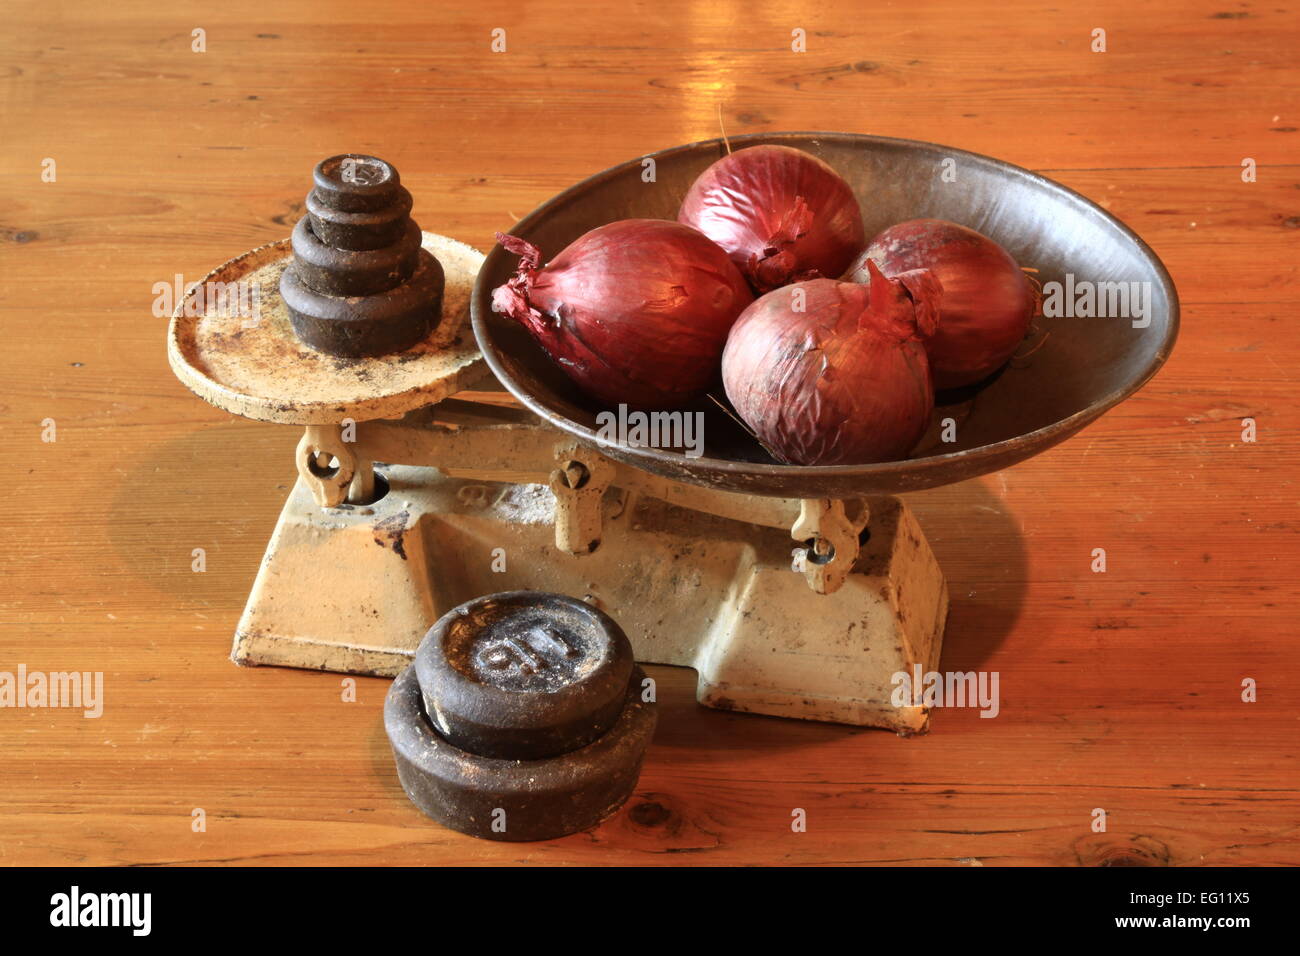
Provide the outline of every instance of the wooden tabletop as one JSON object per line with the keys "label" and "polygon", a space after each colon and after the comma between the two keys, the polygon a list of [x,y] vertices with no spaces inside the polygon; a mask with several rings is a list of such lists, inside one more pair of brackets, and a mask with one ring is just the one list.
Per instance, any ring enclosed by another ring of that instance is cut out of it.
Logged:
{"label": "wooden tabletop", "polygon": [[[0,155],[0,444],[5,458],[0,563],[0,671],[103,671],[103,716],[53,709],[0,709],[0,862],[7,864],[345,863],[1300,864],[1300,590],[1298,241],[1300,234],[1299,18],[1289,0],[1108,0],[1090,5],[958,1],[882,4],[649,0],[577,10],[569,2],[389,3],[22,3],[9,4],[0,43],[4,127]],[[229,641],[294,472],[296,429],[236,419],[194,398],[167,369],[164,319],[152,314],[155,282],[197,278],[230,256],[289,234],[315,161],[341,151],[377,152],[399,167],[422,225],[487,250],[494,234],[578,179],[630,157],[719,134],[719,114],[728,133],[825,129],[924,139],[996,156],[1043,173],[1096,200],[1142,235],[1170,267],[1183,301],[1183,332],[1169,364],[1148,387],[1066,444],[1009,471],[909,497],[948,577],[952,603],[941,667],[1001,673],[1001,715],[986,721],[974,709],[936,711],[928,737],[724,713],[696,705],[693,671],[659,667],[661,722],[634,800],[598,830],[545,844],[492,844],[440,829],[418,814],[398,787],[380,716],[386,680],[360,679],[355,703],[342,701],[341,675],[231,665]],[[1093,548],[1107,549],[1107,573],[1091,571]],[[791,832],[792,809],[806,810],[807,832]],[[206,572],[191,571],[193,548],[206,549]],[[506,52],[492,52],[494,28],[505,28]],[[1107,832],[1093,832],[1094,808],[1106,810]]]}

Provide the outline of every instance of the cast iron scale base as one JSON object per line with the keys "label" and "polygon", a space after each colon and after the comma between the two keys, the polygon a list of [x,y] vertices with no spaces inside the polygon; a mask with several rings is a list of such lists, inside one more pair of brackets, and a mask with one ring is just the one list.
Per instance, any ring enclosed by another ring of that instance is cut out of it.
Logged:
{"label": "cast iron scale base", "polygon": [[[524,410],[460,401],[450,396],[471,386],[496,387],[468,326],[469,299],[483,255],[451,239],[425,232],[422,247],[441,262],[446,280],[441,323],[430,338],[400,353],[345,360],[312,350],[297,340],[278,289],[291,253],[288,239],[258,248],[217,268],[179,306],[169,329],[169,360],[180,381],[218,408],[252,419],[298,426],[297,479],[278,521],[235,635],[234,661],[393,677],[408,665],[423,634],[446,610],[484,593],[533,588],[583,597],[614,617],[630,637],[637,660],[696,668],[700,703],[724,709],[917,732],[927,724],[925,707],[893,705],[895,673],[937,667],[948,601],[944,578],[912,513],[898,497],[835,499],[768,497],[669,479],[614,460]],[[253,317],[231,315],[198,291],[217,283],[248,282],[260,306]]]}

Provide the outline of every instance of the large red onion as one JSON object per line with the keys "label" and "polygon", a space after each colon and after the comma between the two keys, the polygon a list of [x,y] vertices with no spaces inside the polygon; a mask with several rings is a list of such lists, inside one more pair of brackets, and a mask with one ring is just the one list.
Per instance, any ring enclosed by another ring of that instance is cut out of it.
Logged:
{"label": "large red onion", "polygon": [[761,145],[734,151],[711,165],[695,180],[680,208],[677,220],[696,228],[724,248],[760,294],[797,280],[819,277],[839,278],[863,247],[865,236],[860,207],[850,186],[824,161],[804,151],[780,145]]}
{"label": "large red onion", "polygon": [[936,303],[941,291],[929,273],[919,272],[888,280],[871,266],[873,276],[869,286],[824,279],[800,282],[764,295],[743,312],[731,331],[722,360],[723,386],[738,414],[778,460],[801,465],[863,464],[905,458],[926,431],[933,406],[933,390],[923,339],[934,331]]}
{"label": "large red onion", "polygon": [[691,227],[670,221],[637,219],[618,221],[593,229],[573,242],[542,269],[539,249],[520,238],[497,234],[503,247],[521,257],[516,275],[493,291],[493,309],[519,320],[571,379],[589,394],[607,403],[654,408],[680,404],[703,393],[716,381],[719,359],[732,323],[754,298],[744,278],[719,247]]}
{"label": "large red onion", "polygon": [[847,278],[857,282],[869,281],[865,263],[871,259],[888,277],[914,269],[930,269],[944,288],[937,333],[925,343],[937,389],[948,389],[978,382],[1004,365],[1024,339],[1036,307],[1036,294],[1018,264],[1001,246],[976,231],[951,222],[934,219],[921,219],[900,223],[879,234],[856,261]]}

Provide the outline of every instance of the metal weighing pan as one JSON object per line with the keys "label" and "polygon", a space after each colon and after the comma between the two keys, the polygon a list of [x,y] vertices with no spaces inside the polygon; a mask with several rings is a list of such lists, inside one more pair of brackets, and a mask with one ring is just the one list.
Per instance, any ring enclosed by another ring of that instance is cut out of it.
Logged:
{"label": "metal weighing pan", "polygon": [[[598,404],[582,394],[515,321],[491,310],[491,291],[513,273],[517,259],[498,245],[488,255],[478,275],[471,303],[472,326],[485,359],[498,379],[532,412],[612,458],[668,478],[744,493],[801,498],[887,494],[935,487],[1003,469],[1060,443],[1138,390],[1168,358],[1178,332],[1179,312],[1176,290],[1162,262],[1137,235],[1093,202],[1049,179],[992,158],[928,143],[854,134],[794,132],[733,137],[732,149],[767,143],[791,145],[822,157],[852,185],[861,204],[868,237],[897,222],[924,217],[948,219],[975,229],[997,241],[1041,282],[1087,281],[1146,282],[1151,292],[1149,324],[1137,329],[1129,318],[1038,318],[1022,349],[1000,373],[961,394],[941,396],[930,432],[909,460],[853,466],[793,466],[778,463],[716,404],[705,400],[690,408],[705,412],[704,454],[693,459],[678,451],[613,444],[596,437]],[[680,201],[697,175],[726,152],[720,138],[653,153],[656,182],[644,182],[645,157],[638,157],[585,179],[537,208],[509,231],[539,246],[546,261],[593,227],[623,218],[675,218]],[[939,422],[949,416],[957,421],[955,444],[939,440]],[[945,182],[945,168],[956,176]]]}

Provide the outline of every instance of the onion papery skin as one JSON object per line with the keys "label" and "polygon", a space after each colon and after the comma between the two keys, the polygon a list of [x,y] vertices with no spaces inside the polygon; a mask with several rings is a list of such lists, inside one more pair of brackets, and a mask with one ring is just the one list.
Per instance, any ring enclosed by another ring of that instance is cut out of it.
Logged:
{"label": "onion papery skin", "polygon": [[732,324],[754,297],[745,279],[722,250],[698,231],[674,221],[620,220],[592,230],[575,240],[542,269],[539,250],[522,239],[498,234],[498,241],[521,257],[516,275],[493,291],[493,310],[515,317],[582,390],[605,404],[644,408],[665,408],[680,405],[700,396],[717,381],[719,359]]}
{"label": "onion papery skin", "polygon": [[[910,286],[881,276],[870,286],[825,279],[805,281],[765,294],[746,310],[734,325],[721,361],[725,392],[740,417],[777,459],[788,464],[811,465],[866,464],[905,458],[927,430],[933,408],[933,389],[923,338],[933,331],[936,285],[930,277],[912,276]],[[804,292],[804,312],[794,311],[794,291]]]}
{"label": "onion papery skin", "polygon": [[861,209],[850,185],[824,161],[802,150],[776,145],[761,145],[734,151],[711,165],[693,183],[680,208],[677,220],[698,229],[724,249],[760,294],[798,280],[820,277],[838,278],[862,250],[866,240]]}
{"label": "onion papery skin", "polygon": [[1008,361],[1024,339],[1037,307],[1037,297],[1029,280],[1012,257],[997,243],[976,231],[949,221],[921,218],[893,226],[876,236],[845,277],[856,282],[867,281],[866,260],[871,259],[888,277],[919,268],[931,271],[944,286],[937,333],[926,342],[936,389],[950,389],[973,384],[988,377]]}

